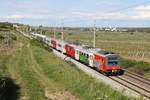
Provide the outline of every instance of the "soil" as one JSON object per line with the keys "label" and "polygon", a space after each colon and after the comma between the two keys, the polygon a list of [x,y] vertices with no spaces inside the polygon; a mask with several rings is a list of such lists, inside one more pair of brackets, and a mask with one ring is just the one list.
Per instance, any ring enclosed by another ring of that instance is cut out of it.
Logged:
{"label": "soil", "polygon": [[12,54],[19,49],[22,49],[20,48],[24,45],[22,43],[18,42],[14,42],[9,45],[4,45],[0,44],[0,55],[7,55]]}
{"label": "soil", "polygon": [[80,100],[78,99],[69,92],[67,91],[56,92],[52,93],[47,90],[45,90],[45,95],[48,99],[49,100]]}

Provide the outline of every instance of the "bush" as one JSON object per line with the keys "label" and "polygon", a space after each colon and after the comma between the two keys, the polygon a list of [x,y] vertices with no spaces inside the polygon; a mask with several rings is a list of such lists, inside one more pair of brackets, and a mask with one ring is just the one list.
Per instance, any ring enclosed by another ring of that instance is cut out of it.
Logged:
{"label": "bush", "polygon": [[12,40],[17,40],[17,37],[15,35],[11,34],[10,36]]}
{"label": "bush", "polygon": [[0,34],[0,39],[5,39],[5,37],[1,35]]}

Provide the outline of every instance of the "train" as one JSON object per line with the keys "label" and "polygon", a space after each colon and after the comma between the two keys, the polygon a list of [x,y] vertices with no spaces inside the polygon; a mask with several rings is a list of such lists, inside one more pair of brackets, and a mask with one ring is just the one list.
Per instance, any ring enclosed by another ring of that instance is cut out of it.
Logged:
{"label": "train", "polygon": [[51,38],[45,35],[37,34],[32,33],[31,36],[33,38],[39,39],[47,45],[52,48],[57,50],[70,57],[84,64],[107,76],[110,75],[122,75],[124,72],[121,67],[120,60],[120,56],[117,54],[113,52],[104,50],[105,49],[95,48],[88,45],[79,45],[62,40],[57,39],[53,38]]}

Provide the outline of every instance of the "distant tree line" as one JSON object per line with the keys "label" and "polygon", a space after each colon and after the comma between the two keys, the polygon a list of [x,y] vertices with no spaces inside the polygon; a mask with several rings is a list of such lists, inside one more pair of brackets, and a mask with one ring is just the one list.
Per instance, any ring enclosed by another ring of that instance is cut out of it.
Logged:
{"label": "distant tree line", "polygon": [[133,29],[128,29],[128,32],[145,32],[149,33],[150,32],[150,28],[131,28]]}

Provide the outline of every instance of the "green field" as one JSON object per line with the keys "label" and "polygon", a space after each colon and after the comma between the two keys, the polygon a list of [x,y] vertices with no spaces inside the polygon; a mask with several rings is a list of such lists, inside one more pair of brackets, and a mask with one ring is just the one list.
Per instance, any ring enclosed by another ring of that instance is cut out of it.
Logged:
{"label": "green field", "polygon": [[80,70],[75,67],[72,63],[68,62],[66,62],[55,56],[53,54],[50,49],[46,48],[48,47],[43,46],[43,44],[36,40],[30,40],[24,37],[18,33],[16,32],[18,40],[15,42],[19,42],[23,45],[16,47],[16,51],[7,55],[0,55],[0,71],[1,76],[6,77],[6,76],[12,79],[14,82],[21,89],[19,89],[12,93],[16,93],[20,96],[16,96],[12,98],[15,100],[17,99],[26,100],[59,100],[57,99],[66,100],[134,100],[134,98],[130,98],[126,96],[123,96],[123,90],[122,92],[118,92],[103,84],[98,82],[89,76],[85,74]]}

